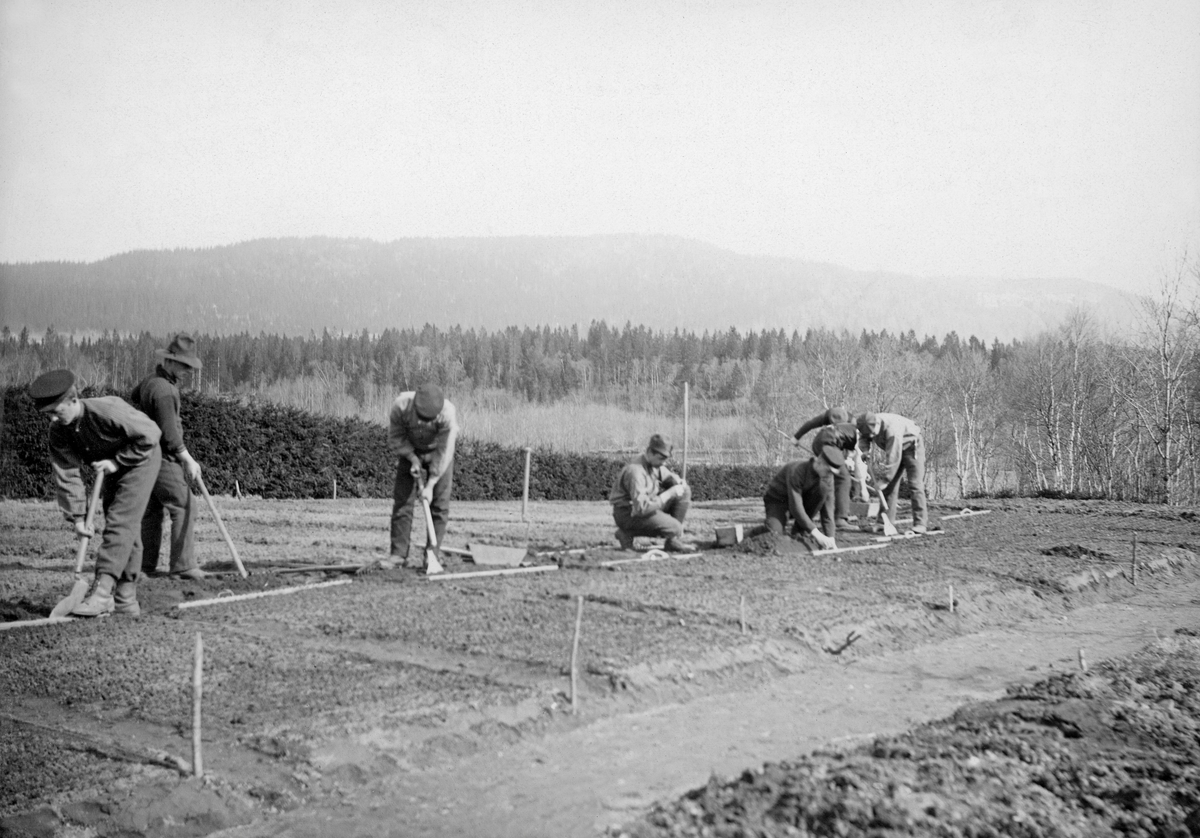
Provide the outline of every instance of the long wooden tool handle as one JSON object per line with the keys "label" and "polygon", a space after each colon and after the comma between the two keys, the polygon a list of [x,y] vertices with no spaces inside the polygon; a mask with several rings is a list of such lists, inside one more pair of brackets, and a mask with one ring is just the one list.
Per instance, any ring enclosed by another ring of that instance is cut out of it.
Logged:
{"label": "long wooden tool handle", "polygon": [[246,578],[248,574],[243,564],[214,503],[202,478],[198,478],[197,482],[225,542],[241,577]]}
{"label": "long wooden tool handle", "polygon": [[427,528],[427,536],[429,543],[435,548],[439,547],[434,526],[430,507],[428,502],[424,495],[425,481],[422,475],[418,474],[417,479],[421,502]]}
{"label": "long wooden tool handle", "polygon": [[[89,530],[93,524],[96,510],[98,506],[105,472],[99,470],[94,481],[89,506],[86,512],[85,525]],[[80,536],[75,567],[75,573],[80,574],[83,569],[90,537],[86,536]]]}

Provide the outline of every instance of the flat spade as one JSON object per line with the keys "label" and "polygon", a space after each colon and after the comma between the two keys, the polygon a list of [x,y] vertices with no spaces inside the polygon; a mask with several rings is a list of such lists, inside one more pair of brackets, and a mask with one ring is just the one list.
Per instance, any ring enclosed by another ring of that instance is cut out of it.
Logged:
{"label": "flat spade", "polygon": [[[90,537],[81,534],[79,538],[75,568],[75,581],[71,592],[54,607],[50,615],[51,619],[66,617],[84,600],[89,587],[89,580],[82,573]],[[98,472],[94,481],[89,507],[86,514],[85,525],[88,529],[92,528],[96,509],[98,505],[104,476],[104,472]]]}

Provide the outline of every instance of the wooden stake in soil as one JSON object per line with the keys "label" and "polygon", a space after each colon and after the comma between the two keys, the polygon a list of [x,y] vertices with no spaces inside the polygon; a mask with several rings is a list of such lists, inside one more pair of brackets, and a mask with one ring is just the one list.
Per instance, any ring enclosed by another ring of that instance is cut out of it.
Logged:
{"label": "wooden stake in soil", "polygon": [[949,592],[948,590],[949,597],[948,601],[950,613],[955,613],[955,606],[954,591],[953,584],[949,584]]}
{"label": "wooden stake in soil", "polygon": [[577,713],[577,665],[579,641],[580,637],[584,598],[582,595],[577,595],[577,608],[570,664],[570,677],[571,685],[570,697],[572,714]]}
{"label": "wooden stake in soil", "polygon": [[332,483],[332,500],[337,501],[337,482],[336,478],[333,478]]}
{"label": "wooden stake in soil", "polygon": [[201,710],[203,659],[203,643],[201,633],[197,632],[195,643],[193,678],[192,723],[193,773],[197,777],[203,777],[202,745],[201,734]]}
{"label": "wooden stake in soil", "polygon": [[522,522],[527,522],[527,512],[529,493],[531,466],[531,454],[532,450],[529,446],[525,448],[525,460],[524,473],[521,518]]}
{"label": "wooden stake in soil", "polygon": [[689,384],[684,381],[683,407],[684,417],[683,444],[683,448],[681,468],[681,479],[686,483],[687,475],[687,465],[689,421]]}
{"label": "wooden stake in soil", "polygon": [[745,635],[747,633],[746,610],[746,600],[745,595],[742,595],[740,599],[740,628],[741,634]]}
{"label": "wooden stake in soil", "polygon": [[235,497],[238,499],[242,499],[243,496],[241,492],[240,487],[239,481],[235,480]]}
{"label": "wooden stake in soil", "polygon": [[1134,532],[1132,539],[1131,573],[1131,580],[1133,585],[1136,586],[1137,582],[1137,561],[1136,557],[1137,551],[1137,534]]}
{"label": "wooden stake in soil", "polygon": [[1083,648],[1081,647],[1078,651],[1078,660],[1080,669],[1083,673],[1087,671],[1087,664]]}

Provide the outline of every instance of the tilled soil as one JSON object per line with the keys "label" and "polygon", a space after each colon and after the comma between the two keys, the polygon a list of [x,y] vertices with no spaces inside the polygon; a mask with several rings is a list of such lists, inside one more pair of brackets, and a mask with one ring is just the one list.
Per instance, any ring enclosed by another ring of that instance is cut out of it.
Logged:
{"label": "tilled soil", "polygon": [[[856,552],[814,556],[798,541],[765,537],[720,550],[703,539],[715,524],[757,522],[756,502],[698,505],[689,520],[704,553],[642,562],[616,550],[606,504],[536,504],[527,524],[506,504],[460,504],[452,514],[450,543],[530,544],[549,572],[474,579],[430,580],[411,568],[355,576],[338,572],[281,573],[287,565],[367,564],[382,555],[387,533],[387,503],[360,501],[273,502],[218,500],[251,577],[228,575],[196,582],[154,576],[139,587],[143,618],[81,621],[0,631],[0,762],[0,828],[48,836],[77,827],[148,835],[199,834],[310,807],[357,804],[357,792],[383,777],[420,776],[523,742],[556,737],[651,708],[742,691],[791,673],[876,657],[1005,624],[1052,616],[1198,576],[1192,512],[1104,503],[1009,501],[982,504],[990,514],[945,520],[943,533]],[[7,502],[0,517],[0,619],[43,617],[70,586],[71,541],[52,505]],[[191,651],[198,632],[205,645],[204,733],[209,778],[184,782],[172,768],[190,760]],[[180,610],[182,602],[307,585],[329,579],[350,584]],[[209,569],[232,571],[216,527],[204,521],[198,533],[200,560]],[[576,713],[571,708],[570,654],[577,598],[584,598]],[[839,534],[839,546],[876,545],[874,533]],[[447,571],[470,571],[474,566],[449,556]],[[1134,587],[1132,551],[1136,535],[1138,576]]]}
{"label": "tilled soil", "polygon": [[1088,671],[1055,676],[1032,685],[1013,688],[1004,700],[966,705],[951,717],[898,736],[884,737],[853,749],[820,750],[796,760],[765,764],[727,782],[716,779],[678,800],[657,805],[639,821],[609,834],[643,838],[662,836],[863,836],[920,835],[980,838],[995,836],[1192,836],[1200,833],[1200,646],[1195,629],[1183,629],[1186,634],[1156,642],[1130,657],[1105,663]]}

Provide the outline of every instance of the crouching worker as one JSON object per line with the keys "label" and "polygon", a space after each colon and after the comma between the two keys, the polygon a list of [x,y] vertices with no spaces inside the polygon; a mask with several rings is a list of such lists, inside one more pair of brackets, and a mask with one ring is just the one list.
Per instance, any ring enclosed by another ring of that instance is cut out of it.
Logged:
{"label": "crouching worker", "polygon": [[49,447],[58,503],[68,521],[73,521],[76,534],[82,538],[94,535],[85,522],[87,497],[80,472],[82,463],[90,463],[98,476],[104,474],[101,497],[104,526],[97,555],[94,587],[85,600],[71,612],[74,616],[100,617],[113,612],[136,617],[140,612],[135,591],[142,563],[141,523],[161,465],[160,429],[150,418],[117,396],[79,399],[73,374],[67,370],[55,370],[42,375],[30,385],[28,392],[39,411],[50,416]]}
{"label": "crouching worker", "polygon": [[[824,445],[819,454],[807,460],[798,460],[787,464],[773,477],[763,497],[765,512],[765,529],[779,536],[786,532],[789,517],[793,520],[792,532],[811,536],[822,549],[836,548],[834,511],[835,505],[834,474],[843,467],[845,460],[842,449],[834,445]],[[820,529],[813,520],[819,516],[821,523]]]}
{"label": "crouching worker", "polygon": [[626,465],[619,474],[610,492],[609,499],[613,507],[613,517],[617,528],[616,536],[622,550],[632,550],[634,536],[662,537],[666,539],[664,549],[671,552],[684,553],[696,552],[697,548],[683,539],[683,526],[691,501],[690,487],[677,475],[666,468],[665,464],[671,456],[672,448],[670,441],[658,433],[651,437],[646,451],[636,460]]}
{"label": "crouching worker", "polygon": [[[390,532],[390,561],[407,565],[414,508],[419,496],[429,506],[437,544],[441,546],[447,525],[453,482],[453,469],[456,441],[459,431],[455,405],[445,398],[440,388],[433,384],[423,384],[415,390],[401,393],[390,409],[388,442],[391,451],[398,459],[394,488]],[[427,553],[433,542],[427,533]]]}

